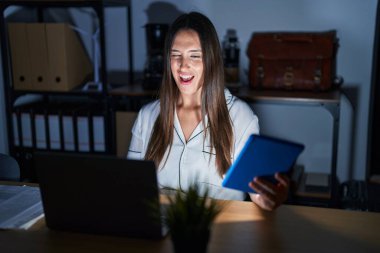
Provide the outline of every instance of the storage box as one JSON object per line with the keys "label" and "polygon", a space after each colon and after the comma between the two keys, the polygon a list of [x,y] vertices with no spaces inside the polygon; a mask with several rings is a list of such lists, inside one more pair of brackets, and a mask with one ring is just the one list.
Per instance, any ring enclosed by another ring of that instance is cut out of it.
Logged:
{"label": "storage box", "polygon": [[13,77],[14,90],[53,91],[68,91],[85,82],[92,72],[92,64],[77,34],[65,23],[11,23],[8,25]]}

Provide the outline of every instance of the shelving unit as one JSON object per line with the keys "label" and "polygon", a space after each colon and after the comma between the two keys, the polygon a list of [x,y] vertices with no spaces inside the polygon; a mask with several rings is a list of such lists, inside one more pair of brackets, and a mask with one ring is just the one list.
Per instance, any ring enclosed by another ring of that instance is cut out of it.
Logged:
{"label": "shelving unit", "polygon": [[340,116],[340,104],[341,94],[340,90],[334,90],[326,92],[308,92],[294,91],[290,92],[286,91],[266,90],[253,90],[246,87],[241,87],[234,95],[253,103],[287,104],[289,105],[308,106],[315,106],[324,108],[332,117],[333,121],[332,146],[332,155],[329,179],[330,191],[322,194],[318,193],[306,192],[304,188],[303,182],[301,182],[300,187],[295,195],[296,204],[297,203],[305,204],[306,203],[316,203],[317,205],[334,207],[337,206],[339,182],[337,176],[337,165],[338,143]]}
{"label": "shelving unit", "polygon": [[[133,63],[132,40],[131,1],[127,0],[38,0],[2,0],[0,4],[1,17],[0,18],[0,32],[5,102],[7,125],[9,153],[18,160],[21,168],[21,178],[33,181],[35,177],[31,162],[35,148],[35,136],[33,139],[33,147],[23,147],[22,142],[16,146],[14,142],[14,134],[13,115],[15,107],[15,102],[23,96],[32,94],[40,96],[48,108],[50,103],[58,98],[71,98],[75,100],[88,101],[95,101],[101,107],[104,112],[104,122],[105,150],[101,153],[110,154],[115,154],[116,150],[115,137],[115,123],[111,99],[109,95],[107,71],[106,54],[105,23],[105,8],[110,7],[125,7],[127,11],[127,19],[126,21],[128,45],[129,82],[133,82]],[[66,92],[62,92],[15,90],[13,85],[12,74],[10,46],[8,35],[7,22],[5,15],[7,8],[12,6],[26,8],[35,11],[37,22],[41,23],[44,22],[44,13],[47,9],[64,8],[92,8],[95,12],[98,20],[99,28],[100,62],[100,79],[102,86],[101,91],[84,91],[77,89]],[[16,135],[21,136],[21,122],[19,122]],[[91,124],[89,124],[89,130],[91,135],[93,130]],[[61,148],[57,151],[65,151],[61,142]],[[96,152],[95,148],[90,148],[89,152]],[[60,136],[62,137],[62,121],[61,124]],[[90,123],[93,121],[89,119]]]}

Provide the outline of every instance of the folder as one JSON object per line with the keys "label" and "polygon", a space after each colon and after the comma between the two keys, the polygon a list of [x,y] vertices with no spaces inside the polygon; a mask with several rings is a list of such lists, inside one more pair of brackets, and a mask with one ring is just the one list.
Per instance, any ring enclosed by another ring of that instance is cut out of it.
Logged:
{"label": "folder", "polygon": [[27,36],[29,47],[30,63],[32,84],[34,90],[43,90],[49,87],[50,82],[48,81],[52,78],[49,77],[50,72],[49,69],[48,56],[46,36],[45,27],[42,23],[27,23]]}
{"label": "folder", "polygon": [[10,48],[11,60],[13,82],[13,86],[15,90],[33,90],[33,85],[31,77],[29,46],[27,36],[27,23],[9,23],[8,28]]}
{"label": "folder", "polygon": [[67,23],[9,23],[8,26],[13,76],[14,89],[25,90],[56,91],[68,91],[81,84],[91,77],[93,70],[91,61],[82,43],[76,33]]}
{"label": "folder", "polygon": [[47,52],[50,68],[50,74],[49,87],[44,88],[53,91],[68,91],[83,83],[92,73],[92,65],[89,57],[79,38],[75,32],[70,28],[68,24],[62,23],[45,23],[46,30]]}

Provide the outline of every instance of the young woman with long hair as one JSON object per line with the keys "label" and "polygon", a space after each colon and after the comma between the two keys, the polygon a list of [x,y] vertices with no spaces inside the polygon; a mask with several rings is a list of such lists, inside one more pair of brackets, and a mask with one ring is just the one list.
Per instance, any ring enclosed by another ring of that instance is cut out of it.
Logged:
{"label": "young woman with long hair", "polygon": [[[166,188],[187,190],[188,186],[196,181],[202,187],[207,187],[212,198],[244,200],[245,194],[241,192],[221,187],[224,175],[233,161],[239,153],[250,135],[259,133],[258,118],[247,104],[234,96],[224,87],[224,75],[222,54],[216,30],[210,20],[202,14],[196,12],[180,15],[173,23],[166,37],[164,60],[164,72],[158,100],[144,106],[140,111],[132,131],[132,138],[127,158],[134,159],[154,160],[158,168],[158,180],[161,187]],[[285,175],[275,174],[279,184],[275,185],[258,178],[252,179],[250,186],[259,194],[250,194],[251,200],[266,210],[272,210],[286,200],[289,184],[289,179]]]}

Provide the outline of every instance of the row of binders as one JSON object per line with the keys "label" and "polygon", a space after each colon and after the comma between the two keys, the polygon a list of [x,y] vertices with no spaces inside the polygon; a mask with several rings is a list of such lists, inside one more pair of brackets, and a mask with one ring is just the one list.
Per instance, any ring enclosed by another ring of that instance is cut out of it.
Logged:
{"label": "row of binders", "polygon": [[15,107],[12,113],[13,135],[13,142],[15,146],[20,147],[47,150],[86,152],[107,152],[106,137],[105,112],[98,106],[75,103],[66,103],[46,104],[39,102]]}

